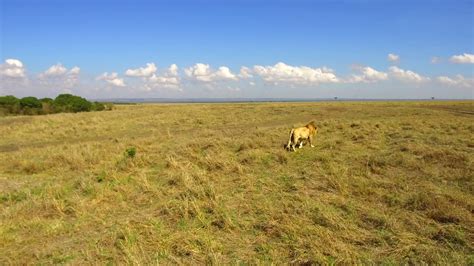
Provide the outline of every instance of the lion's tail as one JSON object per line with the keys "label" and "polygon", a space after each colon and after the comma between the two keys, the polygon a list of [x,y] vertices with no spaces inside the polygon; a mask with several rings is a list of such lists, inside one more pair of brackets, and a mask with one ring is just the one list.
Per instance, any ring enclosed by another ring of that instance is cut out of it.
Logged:
{"label": "lion's tail", "polygon": [[294,129],[291,129],[289,137],[289,140],[287,146],[288,150],[290,148],[293,137],[294,131]]}

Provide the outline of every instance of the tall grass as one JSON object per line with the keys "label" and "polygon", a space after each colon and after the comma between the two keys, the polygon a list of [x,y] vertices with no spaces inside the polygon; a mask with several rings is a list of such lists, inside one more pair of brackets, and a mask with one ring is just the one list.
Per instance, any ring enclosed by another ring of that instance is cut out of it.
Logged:
{"label": "tall grass", "polygon": [[[37,117],[0,117],[0,264],[63,263],[79,264],[116,263],[144,264],[153,263],[276,263],[405,263],[473,264],[474,227],[473,136],[473,101],[463,102],[408,102],[221,104],[169,104],[118,106],[113,112],[59,114]],[[283,150],[290,128],[315,119],[320,130],[314,148],[304,147],[293,154]]]}

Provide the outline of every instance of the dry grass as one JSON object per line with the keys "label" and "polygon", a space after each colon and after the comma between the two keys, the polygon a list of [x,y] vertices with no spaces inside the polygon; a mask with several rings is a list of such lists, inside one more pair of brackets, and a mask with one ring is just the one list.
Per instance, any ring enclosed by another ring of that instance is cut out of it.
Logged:
{"label": "dry grass", "polygon": [[[473,172],[474,146],[473,101],[461,102],[380,102],[236,104],[176,104],[119,106],[112,112],[61,114],[33,117],[0,117],[0,264],[61,263],[81,264],[114,263],[146,264],[151,263],[257,263],[413,263],[474,264],[474,191]],[[290,127],[303,124],[314,118],[320,128],[315,148],[306,147],[295,153],[288,153],[283,148]],[[138,152],[134,158],[126,155],[125,150],[134,146]]]}

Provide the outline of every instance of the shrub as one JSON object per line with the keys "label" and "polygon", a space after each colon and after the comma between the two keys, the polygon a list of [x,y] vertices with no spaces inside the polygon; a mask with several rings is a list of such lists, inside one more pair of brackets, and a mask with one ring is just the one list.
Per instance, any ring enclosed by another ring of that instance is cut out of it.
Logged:
{"label": "shrub", "polygon": [[134,158],[136,154],[136,149],[135,147],[131,147],[131,148],[126,149],[126,155],[130,158]]}
{"label": "shrub", "polygon": [[35,97],[31,97],[31,96],[29,97],[25,97],[20,100],[20,106],[23,108],[27,107],[30,108],[38,108],[38,109],[42,107],[42,103]]}
{"label": "shrub", "polygon": [[43,103],[47,103],[52,104],[53,103],[53,99],[49,98],[40,98],[42,99],[38,99]]}
{"label": "shrub", "polygon": [[102,103],[98,102],[94,102],[92,105],[92,110],[95,111],[102,111],[106,109],[105,105]]}
{"label": "shrub", "polygon": [[6,95],[8,96],[1,96],[0,99],[0,106],[4,111],[2,112],[9,113],[19,113],[21,108],[20,105],[20,100],[14,96],[10,95]]}
{"label": "shrub", "polygon": [[8,96],[0,96],[0,105],[5,106],[11,106],[19,103],[20,100],[14,96],[10,95],[6,95]]}
{"label": "shrub", "polygon": [[54,103],[54,107],[57,111],[68,112],[78,112],[91,111],[92,107],[92,103],[81,97],[72,95],[70,94],[60,94],[55,98]]}
{"label": "shrub", "polygon": [[60,94],[55,99],[47,98],[38,99],[35,97],[30,96],[19,99],[12,95],[0,96],[0,114],[22,114],[29,115],[46,114],[62,112],[82,112],[95,111],[112,110],[113,105],[96,102],[93,103],[84,98],[70,94]]}
{"label": "shrub", "polygon": [[111,109],[112,111],[114,107],[113,103],[105,103],[105,110],[110,111]]}

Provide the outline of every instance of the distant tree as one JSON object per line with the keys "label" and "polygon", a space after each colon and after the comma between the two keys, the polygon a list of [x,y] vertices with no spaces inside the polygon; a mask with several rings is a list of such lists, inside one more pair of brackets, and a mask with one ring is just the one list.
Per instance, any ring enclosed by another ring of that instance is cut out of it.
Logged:
{"label": "distant tree", "polygon": [[45,114],[50,114],[55,112],[53,105],[54,105],[54,100],[50,98],[42,98],[40,100],[42,104],[42,113]]}
{"label": "distant tree", "polygon": [[98,102],[94,102],[92,106],[92,111],[102,111],[106,109],[105,105],[102,103]]}
{"label": "distant tree", "polygon": [[38,108],[38,109],[42,107],[42,104],[40,100],[39,100],[35,97],[29,96],[31,97],[25,97],[21,99],[20,100],[20,106],[23,108]]}
{"label": "distant tree", "polygon": [[20,100],[20,109],[21,107],[20,113],[22,114],[29,115],[33,115],[40,114],[42,111],[42,103],[35,97],[29,96],[31,97],[25,97],[21,99]]}
{"label": "distant tree", "polygon": [[72,95],[70,94],[60,94],[55,98],[54,103],[54,107],[57,111],[68,112],[78,112],[91,111],[92,107],[92,103],[81,97]]}
{"label": "distant tree", "polygon": [[46,103],[44,102],[52,104],[53,103],[53,99],[49,98],[43,98],[39,99],[42,103]]}
{"label": "distant tree", "polygon": [[108,111],[109,111],[113,110],[114,106],[114,104],[112,103],[105,103],[105,110]]}
{"label": "distant tree", "polygon": [[81,97],[77,97],[73,102],[72,105],[72,109],[70,109],[74,112],[84,112],[91,111],[92,109],[92,103]]}
{"label": "distant tree", "polygon": [[14,96],[10,95],[6,95],[8,96],[0,96],[0,107],[7,113],[19,113],[21,108],[20,105],[20,100]]}
{"label": "distant tree", "polygon": [[105,103],[95,102],[93,103],[84,98],[70,94],[62,94],[57,96],[54,100],[50,98],[46,98],[38,99],[35,97],[30,96],[19,99],[12,95],[0,96],[0,114],[23,114],[27,115],[48,114],[60,112],[82,112],[95,111],[112,110],[113,105],[108,103],[104,104]]}
{"label": "distant tree", "polygon": [[70,105],[71,105],[74,98],[74,97],[78,97],[71,94],[59,94],[54,100],[54,105],[56,106],[65,107],[65,108]]}
{"label": "distant tree", "polygon": [[14,96],[10,95],[6,95],[8,96],[0,96],[0,105],[7,106],[9,106],[20,103],[19,102],[19,99]]}

